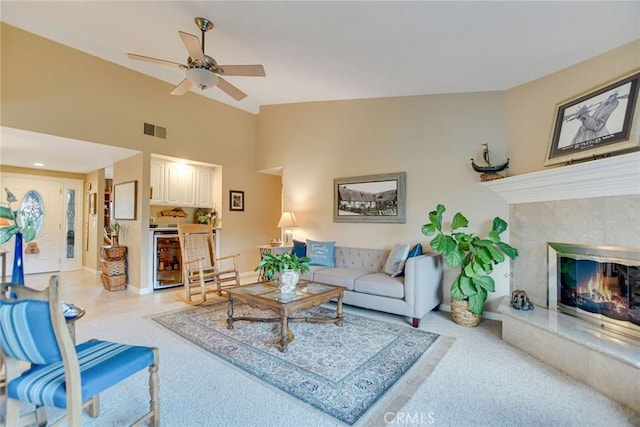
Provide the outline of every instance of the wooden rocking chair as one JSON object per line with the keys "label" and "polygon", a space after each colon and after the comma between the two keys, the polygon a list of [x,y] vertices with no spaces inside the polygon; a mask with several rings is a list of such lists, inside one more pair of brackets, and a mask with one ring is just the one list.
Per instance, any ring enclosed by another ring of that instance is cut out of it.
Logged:
{"label": "wooden rocking chair", "polygon": [[[223,287],[236,286],[240,284],[238,265],[238,254],[216,258],[215,245],[211,226],[206,224],[180,224],[178,228],[179,239],[183,258],[183,273],[185,292],[185,302],[195,305],[205,302],[208,294],[216,293],[221,297]],[[197,294],[200,297],[194,298]]]}

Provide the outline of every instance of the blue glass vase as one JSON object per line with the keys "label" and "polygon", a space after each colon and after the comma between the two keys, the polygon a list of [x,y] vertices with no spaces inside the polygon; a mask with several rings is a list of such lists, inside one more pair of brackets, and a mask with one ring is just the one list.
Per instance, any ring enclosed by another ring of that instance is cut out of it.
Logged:
{"label": "blue glass vase", "polygon": [[15,284],[20,284],[24,285],[24,278],[23,255],[23,238],[22,233],[19,232],[15,234],[15,243],[14,258],[12,274],[11,282]]}

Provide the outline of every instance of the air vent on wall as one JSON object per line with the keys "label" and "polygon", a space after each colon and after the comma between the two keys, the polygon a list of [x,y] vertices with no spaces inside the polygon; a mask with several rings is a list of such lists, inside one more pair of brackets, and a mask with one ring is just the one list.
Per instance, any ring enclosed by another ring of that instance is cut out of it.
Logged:
{"label": "air vent on wall", "polygon": [[145,121],[144,126],[143,132],[145,135],[154,136],[160,138],[166,139],[166,128],[154,125],[155,124],[146,123]]}

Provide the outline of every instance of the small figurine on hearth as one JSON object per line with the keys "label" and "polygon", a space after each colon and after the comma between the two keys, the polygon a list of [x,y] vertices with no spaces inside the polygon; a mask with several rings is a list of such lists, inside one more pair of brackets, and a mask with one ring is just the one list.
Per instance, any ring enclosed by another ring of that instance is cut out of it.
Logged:
{"label": "small figurine on hearth", "polygon": [[534,305],[533,304],[524,290],[516,290],[512,292],[511,305],[515,309],[526,311],[530,311],[534,309]]}

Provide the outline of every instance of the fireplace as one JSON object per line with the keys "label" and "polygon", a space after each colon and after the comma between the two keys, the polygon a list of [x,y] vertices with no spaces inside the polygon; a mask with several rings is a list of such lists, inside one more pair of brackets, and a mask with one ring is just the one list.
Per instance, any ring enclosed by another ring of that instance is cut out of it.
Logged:
{"label": "fireplace", "polygon": [[548,243],[549,252],[548,261],[548,308],[563,313],[580,318],[596,325],[604,330],[640,340],[640,249],[606,246],[581,245],[561,243]]}

